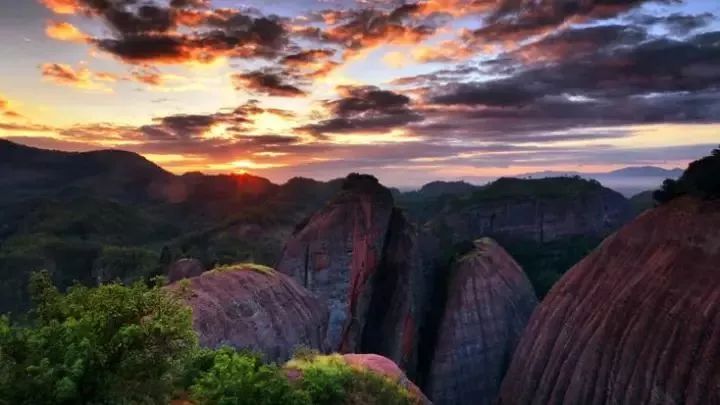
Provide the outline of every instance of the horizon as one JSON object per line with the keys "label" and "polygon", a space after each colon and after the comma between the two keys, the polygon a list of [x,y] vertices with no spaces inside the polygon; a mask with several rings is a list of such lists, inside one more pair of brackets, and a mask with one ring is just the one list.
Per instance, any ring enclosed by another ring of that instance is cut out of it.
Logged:
{"label": "horizon", "polygon": [[329,181],[352,172],[370,173],[389,186],[412,189],[435,180],[480,183],[504,176],[516,177],[543,171],[601,173],[628,167],[684,168],[719,144],[720,129],[720,4],[697,0],[675,2],[636,0],[614,2],[586,1],[571,7],[534,7],[520,2],[480,0],[376,1],[361,0],[304,1],[148,0],[140,8],[129,1],[54,0],[0,1],[0,42],[7,51],[0,69],[0,138],[35,147],[68,151],[115,149],[135,152],[173,173],[249,173],[280,183],[297,176]]}

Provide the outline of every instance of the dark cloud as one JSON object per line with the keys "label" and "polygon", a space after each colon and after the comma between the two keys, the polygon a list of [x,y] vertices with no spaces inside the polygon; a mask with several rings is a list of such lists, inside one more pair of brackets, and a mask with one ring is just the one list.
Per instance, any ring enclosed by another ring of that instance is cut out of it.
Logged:
{"label": "dark cloud", "polygon": [[295,97],[304,96],[306,93],[299,88],[291,84],[286,83],[284,78],[282,72],[269,70],[261,70],[239,74],[235,74],[231,77],[237,90],[245,90],[265,95],[280,97]]}
{"label": "dark cloud", "polygon": [[318,135],[325,133],[339,132],[382,131],[412,123],[422,121],[423,117],[411,108],[411,101],[409,97],[372,86],[344,86],[339,88],[341,99],[326,102],[325,106],[333,117],[316,124],[302,128]]}
{"label": "dark cloud", "polygon": [[660,25],[666,27],[673,35],[686,35],[699,29],[707,27],[711,23],[715,17],[712,13],[706,13],[694,15],[678,13],[660,16],[645,14],[641,14],[633,16],[629,19],[634,23],[647,26]]}
{"label": "dark cloud", "polygon": [[419,4],[402,4],[397,7],[388,10],[377,8],[363,8],[344,10],[326,10],[319,15],[326,27],[322,29],[311,25],[297,32],[298,34],[317,41],[338,45],[348,51],[348,55],[363,49],[389,43],[404,44],[417,44],[436,32],[438,26],[432,19],[418,18],[420,8]]}
{"label": "dark cloud", "polygon": [[510,0],[500,0],[492,13],[488,16],[486,25],[472,32],[472,38],[484,41],[519,41],[537,35],[551,32],[569,22],[579,23],[599,19],[605,19],[617,16],[651,0],[572,0],[550,1]]}
{"label": "dark cloud", "polygon": [[[169,4],[149,1],[140,4],[135,0],[76,0],[77,12],[102,20],[110,30],[110,35],[105,37],[86,38],[88,42],[130,63],[157,63],[210,62],[219,57],[272,58],[282,53],[289,41],[286,27],[277,17],[257,16],[238,9],[209,9],[207,1],[191,0],[173,1]],[[47,5],[57,11],[50,0],[45,0]]]}

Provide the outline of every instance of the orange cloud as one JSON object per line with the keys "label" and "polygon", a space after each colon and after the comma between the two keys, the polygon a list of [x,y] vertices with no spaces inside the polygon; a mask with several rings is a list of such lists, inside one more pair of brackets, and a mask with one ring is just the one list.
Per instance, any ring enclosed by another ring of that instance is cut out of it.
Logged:
{"label": "orange cloud", "polygon": [[45,33],[51,38],[62,41],[79,42],[86,42],[89,37],[78,29],[78,28],[71,24],[66,22],[58,22],[52,21],[48,23]]}
{"label": "orange cloud", "polygon": [[418,14],[427,15],[435,13],[447,13],[457,17],[478,13],[484,13],[492,10],[496,3],[495,1],[487,0],[430,0],[419,4]]}
{"label": "orange cloud", "polygon": [[74,14],[79,11],[81,7],[77,0],[40,0],[44,5],[54,12],[58,14]]}
{"label": "orange cloud", "polygon": [[46,63],[41,66],[41,72],[44,78],[57,84],[70,86],[86,90],[109,92],[114,91],[105,83],[118,81],[119,77],[111,73],[103,72],[92,72],[86,67],[82,66],[76,69],[69,65],[54,63]]}
{"label": "orange cloud", "polygon": [[11,102],[9,101],[1,95],[0,96],[0,115],[2,115],[9,118],[18,118],[22,117],[21,114],[17,113],[11,106]]}

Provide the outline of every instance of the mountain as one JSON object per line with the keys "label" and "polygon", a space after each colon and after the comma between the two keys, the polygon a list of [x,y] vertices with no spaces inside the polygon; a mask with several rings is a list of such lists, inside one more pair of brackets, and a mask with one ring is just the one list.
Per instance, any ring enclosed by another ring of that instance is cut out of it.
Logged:
{"label": "mountain", "polygon": [[340,189],[341,181],[321,182],[304,179],[293,179],[280,186],[266,179],[250,175],[209,175],[190,173],[181,176],[173,175],[135,153],[114,150],[78,153],[43,150],[0,140],[0,297],[0,312],[21,311],[27,306],[26,282],[30,272],[42,269],[51,270],[55,283],[64,288],[77,280],[87,284],[116,279],[126,281],[160,274],[177,259],[191,257],[198,259],[207,267],[238,262],[253,261],[272,265],[280,254],[284,241],[292,232],[293,228]]}
{"label": "mountain", "polygon": [[608,172],[587,173],[575,172],[557,172],[549,171],[529,173],[520,175],[517,177],[532,179],[538,179],[550,177],[579,177],[597,180],[605,186],[620,192],[628,197],[639,193],[646,190],[655,189],[659,188],[665,179],[677,179],[683,174],[683,170],[678,168],[672,169],[667,169],[651,166],[639,166],[635,167],[628,167]]}
{"label": "mountain", "polygon": [[706,200],[685,196],[646,212],[612,236],[568,272],[552,290],[533,315],[522,337],[503,384],[500,404],[534,403],[566,403],[591,404],[623,403],[644,404],[671,403],[720,403],[720,393],[712,381],[720,381],[720,370],[716,361],[720,330],[720,276],[717,270],[720,257],[720,200]]}

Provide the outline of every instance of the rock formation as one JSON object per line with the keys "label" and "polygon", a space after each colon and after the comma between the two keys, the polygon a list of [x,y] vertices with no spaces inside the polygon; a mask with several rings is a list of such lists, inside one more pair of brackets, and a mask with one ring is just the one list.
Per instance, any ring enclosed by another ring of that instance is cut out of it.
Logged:
{"label": "rock formation", "polygon": [[501,179],[479,190],[469,197],[455,201],[427,225],[439,237],[448,239],[453,243],[489,236],[501,238],[528,239],[544,242],[572,236],[604,236],[615,230],[633,217],[632,205],[620,194],[591,181],[572,178],[551,178],[533,180],[511,179]]}
{"label": "rock formation", "polygon": [[291,276],[298,282],[327,301],[330,309],[330,318],[327,337],[329,349],[355,353],[359,349],[368,309],[373,293],[372,280],[380,267],[388,229],[393,211],[393,200],[390,192],[379,184],[376,179],[369,176],[351,175],[346,181],[342,191],[322,209],[313,215],[304,226],[300,226],[286,244],[282,257],[277,266],[278,271]]}
{"label": "rock formation", "polygon": [[271,269],[255,265],[237,265],[207,272],[199,276],[172,284],[169,288],[180,293],[192,308],[194,329],[198,332],[201,345],[208,347],[230,346],[239,349],[249,349],[264,354],[267,359],[273,361],[286,361],[298,347],[322,350],[327,324],[328,312],[324,303],[286,276]]}
{"label": "rock formation", "polygon": [[419,404],[428,405],[433,405],[422,392],[414,383],[410,381],[400,368],[391,360],[385,357],[373,354],[346,354],[342,356],[346,362],[352,366],[361,368],[372,371],[389,379],[398,383],[409,391]]}
{"label": "rock formation", "polygon": [[503,383],[500,398],[501,404],[701,404],[720,403],[720,364],[717,360],[720,350],[720,201],[705,201],[684,197],[647,212],[603,242],[601,246],[570,270],[552,290],[533,315],[522,337]]}
{"label": "rock formation", "polygon": [[475,249],[461,258],[454,264],[447,281],[447,298],[437,337],[433,359],[429,372],[426,391],[436,404],[491,404],[495,401],[503,377],[517,343],[537,302],[532,286],[520,267],[505,250],[492,240],[486,238],[475,242]]}
{"label": "rock formation", "polygon": [[203,274],[206,270],[204,266],[200,261],[196,259],[185,258],[176,261],[168,268],[167,274],[168,282],[172,283],[182,279],[195,277]]}
{"label": "rock formation", "polygon": [[372,286],[373,292],[360,348],[363,353],[380,353],[398,363],[412,378],[416,377],[420,336],[420,329],[426,304],[429,304],[427,290],[427,278],[419,250],[418,235],[414,226],[410,224],[400,210],[394,208],[388,231],[386,244],[380,266]]}

